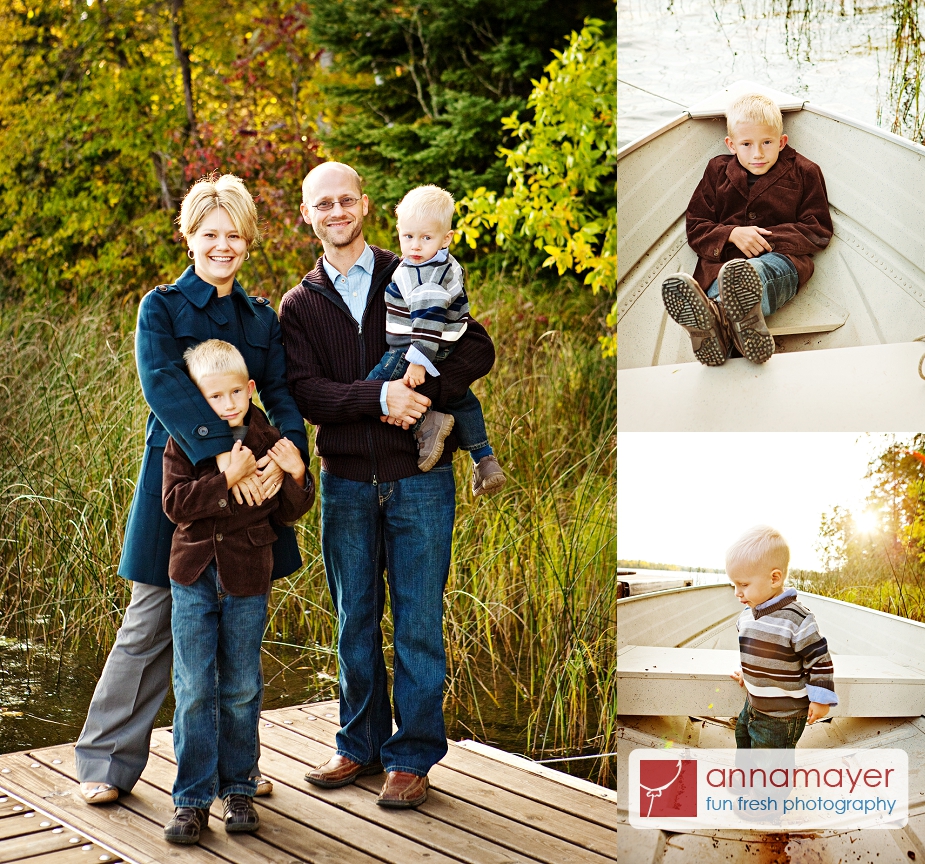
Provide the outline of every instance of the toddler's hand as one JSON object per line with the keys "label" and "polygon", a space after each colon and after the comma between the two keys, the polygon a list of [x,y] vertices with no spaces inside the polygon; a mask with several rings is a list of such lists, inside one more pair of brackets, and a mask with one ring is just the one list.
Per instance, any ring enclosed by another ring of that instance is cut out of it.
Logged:
{"label": "toddler's hand", "polygon": [[403,383],[412,388],[424,383],[426,374],[426,371],[423,365],[410,363],[402,379]]}
{"label": "toddler's hand", "polygon": [[734,227],[728,239],[748,258],[754,257],[763,253],[772,251],[772,247],[763,235],[772,235],[770,230],[754,226]]}
{"label": "toddler's hand", "polygon": [[738,683],[741,688],[745,686],[743,677],[741,671],[737,670],[730,674],[730,677]]}
{"label": "toddler's hand", "polygon": [[807,722],[810,724],[814,723],[824,718],[828,713],[831,707],[827,704],[810,702],[808,713]]}
{"label": "toddler's hand", "polygon": [[288,474],[302,486],[305,475],[305,468],[301,454],[296,446],[286,438],[281,438],[273,447],[269,449],[268,453],[280,468]]}

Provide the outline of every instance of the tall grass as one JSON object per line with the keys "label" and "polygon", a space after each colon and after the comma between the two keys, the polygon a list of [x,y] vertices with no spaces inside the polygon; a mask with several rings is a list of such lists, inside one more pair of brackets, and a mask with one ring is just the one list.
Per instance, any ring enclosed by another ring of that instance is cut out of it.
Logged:
{"label": "tall grass", "polygon": [[[509,290],[510,277],[487,278],[473,294],[497,342],[499,361],[491,375],[479,384],[493,445],[510,479],[507,488],[493,498],[471,498],[468,458],[457,456],[458,503],[453,562],[446,598],[446,625],[449,669],[447,704],[453,727],[485,740],[507,725],[529,754],[540,756],[613,751],[616,731],[615,546],[615,374],[593,339],[604,310],[589,307],[582,291]],[[0,636],[62,654],[92,645],[108,651],[129,595],[129,585],[117,575],[122,534],[141,456],[146,408],[137,383],[132,352],[133,308],[119,308],[102,299],[97,307],[80,309],[0,309],[0,331],[7,349],[0,398],[5,433],[0,438]],[[298,526],[305,565],[297,574],[275,583],[264,648],[282,664],[306,675],[305,695],[331,695],[336,667],[336,631],[321,560],[317,507]],[[608,760],[599,760],[597,776],[606,783],[613,773]]]}

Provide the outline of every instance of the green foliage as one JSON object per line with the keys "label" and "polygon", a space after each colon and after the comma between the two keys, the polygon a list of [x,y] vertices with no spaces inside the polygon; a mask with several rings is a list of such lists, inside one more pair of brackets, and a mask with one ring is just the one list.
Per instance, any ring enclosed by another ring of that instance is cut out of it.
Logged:
{"label": "green foliage", "polygon": [[313,5],[315,31],[321,44],[333,53],[335,68],[324,89],[338,112],[329,118],[334,127],[323,137],[329,149],[349,160],[363,175],[380,213],[385,216],[409,189],[422,183],[436,183],[459,195],[480,185],[499,191],[503,188],[505,171],[496,154],[501,117],[524,108],[533,78],[539,75],[550,51],[587,15],[610,16],[613,12],[612,0],[585,0],[568,4],[548,0],[329,0]]}
{"label": "green foliage", "polygon": [[[467,243],[474,249],[483,230],[493,230],[499,247],[528,238],[548,255],[543,266],[555,266],[560,276],[568,270],[586,274],[584,282],[594,291],[612,291],[616,283],[616,126],[613,100],[616,87],[616,45],[604,38],[601,21],[588,20],[580,33],[572,33],[567,49],[546,67],[547,75],[536,82],[528,104],[536,113],[532,121],[521,121],[516,113],[504,119],[503,126],[522,142],[515,149],[501,148],[509,173],[508,187],[502,197],[481,186],[457,204],[461,217],[457,226]],[[601,338],[607,357],[615,353],[615,335]],[[613,327],[616,313],[613,309],[607,321]]]}

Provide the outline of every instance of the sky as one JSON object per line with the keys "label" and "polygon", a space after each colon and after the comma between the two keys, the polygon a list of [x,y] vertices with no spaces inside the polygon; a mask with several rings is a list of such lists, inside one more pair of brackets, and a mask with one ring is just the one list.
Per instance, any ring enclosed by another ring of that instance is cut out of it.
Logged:
{"label": "sky", "polygon": [[760,523],[772,525],[783,533],[791,547],[791,567],[802,569],[820,569],[821,564],[814,548],[819,536],[820,517],[837,504],[860,515],[871,484],[865,477],[869,461],[886,447],[891,439],[911,440],[911,432],[892,435],[847,433],[687,433],[619,433],[618,438],[618,555],[621,560],[640,560],[685,566],[723,568],[725,549],[747,528]]}

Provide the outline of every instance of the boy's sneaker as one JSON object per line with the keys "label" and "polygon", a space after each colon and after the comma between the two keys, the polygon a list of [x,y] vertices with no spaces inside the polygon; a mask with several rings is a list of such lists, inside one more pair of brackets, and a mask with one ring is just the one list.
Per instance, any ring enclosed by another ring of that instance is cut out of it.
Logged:
{"label": "boy's sneaker", "polygon": [[746,259],[736,259],[723,265],[718,276],[718,284],[720,299],[731,326],[735,345],[746,358],[757,364],[765,363],[775,351],[774,339],[769,332],[761,309],[762,283],[758,273],[752,264]]}
{"label": "boy's sneaker", "polygon": [[732,340],[732,333],[722,308],[708,297],[692,277],[683,273],[677,273],[665,279],[662,285],[662,297],[665,307],[672,319],[686,329],[690,337],[693,351],[699,362],[708,366],[719,366],[726,362]]}
{"label": "boy's sneaker", "polygon": [[495,456],[491,454],[482,458],[479,462],[473,464],[471,485],[473,497],[477,497],[484,494],[491,494],[501,489],[506,484],[506,478]]}
{"label": "boy's sneaker", "polygon": [[198,843],[201,830],[207,827],[209,812],[208,808],[177,807],[173,817],[164,829],[164,838],[169,842],[184,845],[192,845]]}
{"label": "boy's sneaker", "polygon": [[255,831],[259,828],[260,820],[251,798],[242,794],[231,794],[223,800],[223,817],[226,833],[250,833]]}
{"label": "boy's sneaker", "polygon": [[417,442],[419,455],[418,466],[421,471],[427,472],[436,465],[443,452],[445,440],[452,430],[455,422],[452,415],[429,409],[425,415],[422,423],[413,434]]}

